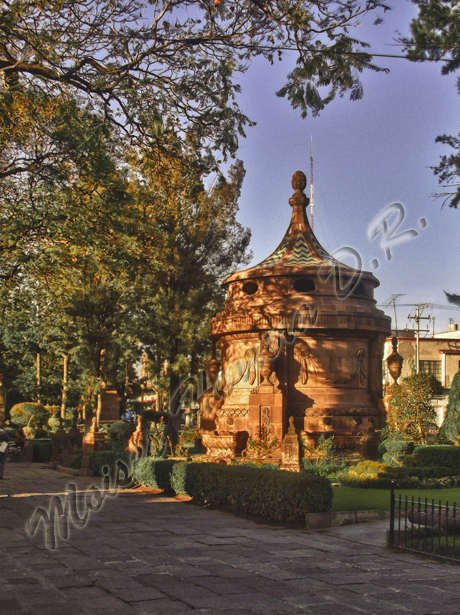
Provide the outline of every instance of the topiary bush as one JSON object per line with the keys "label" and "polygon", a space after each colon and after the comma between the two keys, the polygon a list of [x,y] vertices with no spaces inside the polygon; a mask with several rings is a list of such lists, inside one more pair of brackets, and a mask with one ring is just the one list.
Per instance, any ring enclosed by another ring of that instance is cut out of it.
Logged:
{"label": "topiary bush", "polygon": [[110,440],[113,444],[113,448],[122,451],[126,449],[129,441],[137,426],[133,423],[121,421],[117,421],[110,424],[107,428],[107,432],[109,436]]}
{"label": "topiary bush", "polygon": [[235,511],[268,517],[275,520],[288,522],[303,521],[308,512],[327,512],[332,506],[333,491],[330,482],[324,477],[308,472],[293,473],[275,470],[243,466],[225,465],[209,463],[196,463],[183,462],[175,464],[172,471],[171,484],[178,495],[187,495],[200,504],[210,504],[227,507]]}
{"label": "topiary bush", "polygon": [[450,468],[454,472],[460,474],[460,447],[456,446],[442,445],[432,445],[428,446],[417,446],[412,456],[413,460],[417,465],[430,467],[435,466],[442,466]]}
{"label": "topiary bush", "polygon": [[[46,409],[49,409],[53,416],[48,420],[48,425],[51,432],[55,433],[58,431],[60,422],[60,416],[61,410],[59,406],[45,406]],[[64,430],[67,432],[72,428],[75,415],[77,411],[73,408],[68,408],[66,411],[66,418],[62,421]]]}
{"label": "topiary bush", "polygon": [[164,491],[172,491],[170,480],[171,472],[174,466],[180,462],[176,460],[147,457],[138,459],[133,462],[133,480],[137,483],[145,487],[155,489],[160,489]]}
{"label": "topiary bush", "polygon": [[23,427],[26,435],[27,439],[40,438],[45,437],[49,430],[48,421],[52,414],[48,408],[40,404],[32,402],[24,402],[15,405],[10,409],[11,422],[18,427]]}
{"label": "topiary bush", "polygon": [[387,440],[385,443],[386,451],[391,454],[398,455],[407,455],[411,454],[414,450],[415,446],[414,442],[407,440]]}
{"label": "topiary bush", "polygon": [[415,444],[411,441],[405,440],[398,440],[388,439],[383,443],[385,452],[382,459],[383,463],[390,466],[399,467],[405,465],[409,466],[414,464],[411,454],[415,448]]}

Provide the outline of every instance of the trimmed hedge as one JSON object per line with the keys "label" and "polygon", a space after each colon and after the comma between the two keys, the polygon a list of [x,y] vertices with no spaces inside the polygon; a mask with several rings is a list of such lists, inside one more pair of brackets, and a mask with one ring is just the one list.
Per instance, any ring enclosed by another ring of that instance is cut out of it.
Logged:
{"label": "trimmed hedge", "polygon": [[129,472],[132,473],[132,454],[124,451],[98,451],[92,453],[89,457],[89,465],[96,476],[103,476],[103,470],[104,466],[108,466],[110,475],[116,467],[117,461],[120,460],[127,466]]}
{"label": "trimmed hedge", "polygon": [[33,462],[47,463],[50,461],[52,453],[52,441],[49,439],[33,439],[33,456],[32,458]]}
{"label": "trimmed hedge", "polygon": [[445,488],[460,486],[460,475],[453,475],[452,469],[445,467],[393,467],[373,461],[364,461],[337,475],[338,483],[344,487],[390,489],[393,482],[395,488]]}
{"label": "trimmed hedge", "polygon": [[411,454],[414,450],[415,446],[414,442],[407,440],[386,440],[385,443],[385,447],[387,452],[395,455],[407,455]]}
{"label": "trimmed hedge", "polygon": [[276,470],[208,463],[194,463],[182,462],[175,465],[172,470],[171,483],[178,495],[188,495],[197,503],[228,507],[234,511],[269,517],[274,520],[288,522],[303,521],[308,512],[326,512],[331,509],[333,496],[332,486],[326,478],[305,472],[293,473]]}
{"label": "trimmed hedge", "polygon": [[176,460],[148,457],[138,459],[133,462],[133,480],[143,486],[148,488],[157,489],[161,489],[165,491],[172,491],[170,480],[171,471],[173,470],[174,465],[180,463]]}
{"label": "trimmed hedge", "polygon": [[431,467],[436,466],[441,466],[449,468],[460,474],[460,447],[458,446],[439,445],[435,446],[431,445],[432,446],[417,446],[412,456],[415,463],[419,465]]}

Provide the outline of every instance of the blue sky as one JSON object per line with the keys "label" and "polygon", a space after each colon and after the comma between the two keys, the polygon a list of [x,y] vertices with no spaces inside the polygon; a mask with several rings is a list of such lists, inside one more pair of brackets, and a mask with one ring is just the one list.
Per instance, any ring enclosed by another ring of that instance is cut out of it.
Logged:
{"label": "blue sky", "polygon": [[[239,222],[252,229],[253,264],[259,262],[276,248],[288,225],[291,213],[288,200],[292,193],[290,182],[292,174],[300,168],[309,176],[310,134],[314,145],[315,233],[325,248],[330,252],[349,245],[362,256],[364,270],[372,271],[382,283],[375,293],[379,305],[396,293],[405,294],[398,301],[405,304],[428,302],[447,305],[443,290],[460,293],[460,211],[445,206],[432,195],[439,190],[438,181],[429,167],[437,164],[440,156],[451,151],[434,140],[441,133],[456,135],[459,131],[458,110],[460,102],[455,75],[441,76],[439,63],[412,63],[402,59],[377,58],[375,63],[390,68],[390,74],[367,72],[361,78],[364,88],[364,99],[354,102],[345,98],[336,100],[317,117],[300,118],[300,112],[292,110],[287,100],[276,97],[275,93],[285,82],[286,75],[293,66],[293,57],[286,57],[272,66],[258,58],[240,80],[242,91],[239,101],[241,108],[258,126],[248,129],[246,139],[242,139],[238,155],[244,162],[247,173],[240,202]],[[407,0],[390,1],[393,10],[384,15],[385,23],[376,27],[364,24],[355,34],[368,42],[374,52],[396,54],[402,50],[394,46],[397,33],[407,34],[410,20],[416,13],[414,5]],[[387,261],[378,236],[373,240],[368,239],[368,229],[374,218],[386,207],[395,202],[403,204],[405,215],[397,233],[415,228],[419,235],[393,247],[391,261]],[[436,310],[423,312],[435,316],[436,331],[447,330],[450,316],[460,324],[460,311]],[[398,328],[405,327],[411,307],[398,308]],[[379,268],[373,269],[371,263],[373,259],[379,260]],[[421,217],[427,220],[426,228],[419,226]],[[393,310],[389,308],[385,311],[393,317]]]}

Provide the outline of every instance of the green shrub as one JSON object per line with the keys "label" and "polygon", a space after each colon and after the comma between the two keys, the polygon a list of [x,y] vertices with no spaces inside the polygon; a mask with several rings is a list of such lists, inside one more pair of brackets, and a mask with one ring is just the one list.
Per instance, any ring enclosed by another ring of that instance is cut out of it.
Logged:
{"label": "green shrub", "polygon": [[379,451],[384,453],[382,460],[385,465],[396,467],[405,466],[410,466],[414,464],[411,454],[415,447],[415,444],[411,441],[407,440],[388,438],[379,447]]}
{"label": "green shrub", "polygon": [[389,431],[398,435],[404,434],[404,440],[411,440],[417,443],[426,444],[430,438],[432,432],[437,432],[436,413],[431,404],[432,397],[440,392],[441,386],[434,376],[430,374],[418,373],[402,379],[401,384],[393,389],[393,393],[389,400],[388,423]]}
{"label": "green shrub", "polygon": [[107,431],[109,435],[112,440],[117,441],[121,443],[128,442],[136,428],[135,424],[122,421],[117,421],[108,425]]}
{"label": "green shrub", "polygon": [[434,446],[417,446],[412,456],[413,459],[416,464],[422,466],[442,466],[450,468],[460,475],[460,446],[436,445]]}
{"label": "green shrub", "polygon": [[186,489],[187,489],[187,466],[190,462],[178,462],[172,469],[170,477],[170,485],[176,494],[182,496],[188,496]]}
{"label": "green shrub", "polygon": [[145,487],[155,489],[161,489],[165,491],[171,491],[170,475],[174,465],[179,463],[175,460],[157,458],[146,457],[138,459],[133,462],[133,478],[135,482]]}
{"label": "green shrub", "polygon": [[105,441],[105,450],[110,451],[124,452],[127,448],[127,444],[122,442],[123,441],[112,440],[110,439]]}
{"label": "green shrub", "polygon": [[[60,420],[60,407],[56,406],[46,406],[44,407],[51,410],[53,415],[48,421],[48,425],[53,433],[57,432],[59,428]],[[77,411],[73,408],[68,408],[66,412],[66,417],[68,418],[62,420],[64,430],[67,432],[72,428],[74,417]]]}
{"label": "green shrub", "polygon": [[19,427],[23,427],[28,439],[39,438],[44,437],[49,430],[48,421],[51,415],[49,408],[37,403],[29,402],[25,402],[17,404],[11,408],[10,413],[12,423]]}
{"label": "green shrub", "polygon": [[131,476],[132,470],[132,457],[131,453],[120,451],[98,451],[92,453],[89,458],[89,463],[90,467],[96,476],[104,476],[103,467],[108,467],[111,477],[115,471],[118,460],[122,461],[128,468],[129,476]]}
{"label": "green shrub", "polygon": [[34,462],[47,463],[50,461],[52,452],[52,441],[49,439],[33,439],[33,457],[32,459]]}
{"label": "green shrub", "polygon": [[363,488],[373,488],[390,489],[392,485],[396,488],[446,488],[460,485],[460,475],[455,475],[450,467],[392,467],[378,462],[364,461],[337,475],[338,481],[342,487]]}
{"label": "green shrub", "polygon": [[198,503],[224,506],[236,511],[256,515],[266,516],[274,520],[290,522],[304,520],[305,514],[312,512],[325,512],[331,509],[333,494],[331,484],[326,478],[307,472],[293,473],[276,470],[249,467],[244,465],[233,466],[209,463],[191,463],[183,462],[175,465],[172,472],[171,483],[177,493],[189,495]]}
{"label": "green shrub", "polygon": [[409,455],[414,451],[415,445],[412,441],[406,440],[386,440],[385,443],[386,451],[392,454],[397,455]]}
{"label": "green shrub", "polygon": [[452,441],[458,441],[460,438],[460,370],[454,375],[449,392],[449,398],[444,421],[440,429],[440,436]]}
{"label": "green shrub", "polygon": [[303,464],[304,470],[308,471],[312,471],[320,475],[325,476],[332,476],[345,469],[345,462],[343,458],[340,462],[334,460],[322,461],[319,465],[316,460],[312,462],[307,458],[303,458]]}

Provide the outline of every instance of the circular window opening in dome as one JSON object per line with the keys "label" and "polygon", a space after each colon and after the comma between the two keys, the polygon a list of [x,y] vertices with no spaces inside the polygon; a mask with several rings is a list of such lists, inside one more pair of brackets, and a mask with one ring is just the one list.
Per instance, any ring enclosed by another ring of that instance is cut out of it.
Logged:
{"label": "circular window opening in dome", "polygon": [[258,289],[258,284],[254,282],[249,282],[243,285],[243,292],[248,295],[252,295],[256,293]]}
{"label": "circular window opening in dome", "polygon": [[294,289],[298,292],[305,293],[309,293],[314,291],[315,289],[315,285],[312,280],[311,280],[307,278],[303,278],[305,279],[300,279],[295,282],[294,285]]}

